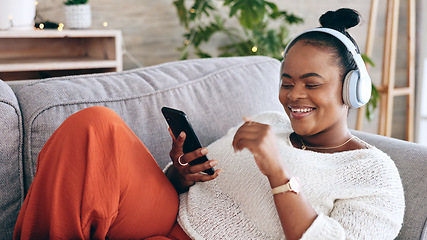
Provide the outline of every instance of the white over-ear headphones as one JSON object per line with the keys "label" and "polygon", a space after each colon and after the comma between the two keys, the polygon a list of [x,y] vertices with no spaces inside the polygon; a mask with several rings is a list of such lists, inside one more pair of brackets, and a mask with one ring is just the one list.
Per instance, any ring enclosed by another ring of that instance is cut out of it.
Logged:
{"label": "white over-ear headphones", "polygon": [[[288,44],[284,51],[283,56],[285,57],[288,50],[289,46],[291,46],[293,41],[301,35],[310,32],[322,32],[327,33],[335,37],[343,43],[352,55],[355,62],[357,66],[358,70],[353,70],[347,73],[344,80],[343,85],[343,90],[342,94],[344,103],[349,107],[358,108],[364,105],[369,101],[371,96],[372,86],[371,79],[368,73],[364,62],[361,56],[358,52],[357,48],[349,38],[342,33],[336,30],[329,28],[316,28],[304,32],[293,38]],[[282,63],[280,74],[282,74],[284,60]]]}

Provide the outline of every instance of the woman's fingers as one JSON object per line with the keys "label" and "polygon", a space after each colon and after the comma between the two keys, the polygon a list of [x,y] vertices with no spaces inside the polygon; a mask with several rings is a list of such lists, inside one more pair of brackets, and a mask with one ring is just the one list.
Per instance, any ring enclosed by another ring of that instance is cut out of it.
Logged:
{"label": "woman's fingers", "polygon": [[216,178],[222,171],[222,169],[216,169],[213,175],[204,174],[204,173],[187,174],[185,177],[187,181],[200,182],[205,182],[210,181]]}
{"label": "woman's fingers", "polygon": [[233,146],[235,151],[239,151],[245,148],[249,150],[253,155],[256,162],[261,172],[267,176],[272,174],[276,169],[283,168],[281,161],[281,157],[278,150],[277,145],[277,140],[274,132],[271,126],[264,124],[256,122],[251,121],[247,121],[239,128],[234,137],[233,142]]}
{"label": "woman's fingers", "polygon": [[175,163],[179,156],[183,154],[183,147],[186,136],[185,132],[181,132],[176,139],[170,130],[170,133],[173,139],[172,148],[170,152],[170,156],[173,162]]}
{"label": "woman's fingers", "polygon": [[172,136],[173,141],[177,140],[176,139],[170,127],[168,127],[168,131],[169,131],[171,138]]}
{"label": "woman's fingers", "polygon": [[[209,160],[209,161],[199,164],[193,166],[189,164],[187,165],[180,165],[176,167],[178,171],[181,175],[184,180],[188,182],[202,182],[209,181],[215,179],[222,170],[218,169],[215,171],[213,175],[210,175],[203,173],[203,171],[211,168],[216,166],[219,162],[215,160]],[[183,155],[178,163],[181,162],[191,161],[195,159],[189,160],[184,159],[188,156],[188,154],[184,154],[186,155]]]}
{"label": "woman's fingers", "polygon": [[269,127],[268,125],[250,121],[248,121],[243,124],[238,130],[235,135],[232,144],[233,146],[235,151],[239,151],[247,147],[250,151],[251,150],[256,146],[260,144],[265,136],[268,135]]}
{"label": "woman's fingers", "polygon": [[200,148],[192,152],[186,153],[185,156],[182,150],[182,147],[178,147],[179,143],[176,147],[178,148],[171,151],[171,157],[172,159],[176,159],[176,162],[181,166],[187,166],[188,163],[200,157],[205,156],[208,152],[207,148]]}
{"label": "woman's fingers", "polygon": [[191,174],[198,173],[208,169],[216,166],[219,163],[215,160],[210,160],[193,166],[192,167],[191,162],[203,156],[205,156],[208,152],[207,148],[201,148],[192,152],[185,154],[180,155],[176,161],[184,173]]}

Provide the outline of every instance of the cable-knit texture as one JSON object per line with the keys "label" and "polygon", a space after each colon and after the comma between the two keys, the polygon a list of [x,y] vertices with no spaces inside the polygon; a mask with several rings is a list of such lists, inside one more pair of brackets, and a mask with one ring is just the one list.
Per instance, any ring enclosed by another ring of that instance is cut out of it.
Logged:
{"label": "cable-knit texture", "polygon": [[[404,200],[403,189],[399,174],[392,160],[387,155],[376,148],[365,143],[369,149],[358,150],[329,154],[297,149],[291,146],[289,138],[292,131],[288,117],[280,113],[268,112],[255,116],[253,120],[271,125],[277,135],[279,147],[284,161],[291,174],[299,178],[304,196],[319,215],[301,239],[392,239],[396,237],[402,225],[404,210]],[[216,180],[196,184],[186,193],[180,195],[180,205],[178,221],[186,233],[194,239],[285,239],[284,235],[267,178],[260,172],[251,153],[245,150],[235,153],[231,144],[237,127],[230,130],[227,135],[210,145],[208,157],[220,161],[217,167],[224,170]]]}

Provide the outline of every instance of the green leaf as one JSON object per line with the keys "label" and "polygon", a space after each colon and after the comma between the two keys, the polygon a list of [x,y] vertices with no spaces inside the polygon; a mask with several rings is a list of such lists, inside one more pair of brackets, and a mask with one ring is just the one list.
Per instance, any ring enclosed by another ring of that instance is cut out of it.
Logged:
{"label": "green leaf", "polygon": [[198,58],[209,58],[213,57],[209,54],[198,49],[199,50],[195,53],[200,57]]}
{"label": "green leaf", "polygon": [[362,58],[364,62],[369,64],[370,66],[375,67],[375,64],[372,59],[371,59],[365,54],[361,54]]}
{"label": "green leaf", "polygon": [[258,24],[263,20],[266,13],[265,2],[262,0],[235,0],[233,1],[226,1],[223,5],[231,5],[229,17],[237,16],[240,23],[244,28],[251,29],[254,25]]}
{"label": "green leaf", "polygon": [[[379,91],[377,89],[373,83],[372,86],[372,91],[371,96],[369,101],[366,105],[365,110],[365,117],[369,120],[367,121],[372,121],[374,118],[374,114],[379,102],[381,98]],[[361,54],[362,58],[363,59],[365,63],[369,64],[369,65],[374,67],[375,65],[375,63],[365,54]]]}
{"label": "green leaf", "polygon": [[274,12],[279,12],[279,9],[275,3],[271,2],[265,1],[265,4]]}
{"label": "green leaf", "polygon": [[229,5],[235,0],[225,0],[223,4],[225,6]]}
{"label": "green leaf", "polygon": [[293,14],[290,14],[286,11],[282,11],[281,10],[280,15],[284,17],[285,21],[289,23],[290,24],[296,24],[303,23],[303,19]]}
{"label": "green leaf", "polygon": [[188,11],[185,7],[184,0],[177,0],[172,3],[174,4],[177,11],[177,13],[180,23],[184,25],[187,30],[188,28],[189,22],[187,12],[188,14]]}
{"label": "green leaf", "polygon": [[244,56],[253,55],[253,53],[251,50],[253,46],[253,43],[249,41],[241,41],[243,42],[239,42],[232,44],[220,46],[222,47],[218,48],[223,51],[223,54],[220,56]]}
{"label": "green leaf", "polygon": [[236,15],[239,10],[241,10],[241,7],[245,4],[242,2],[238,2],[236,3],[230,7],[230,11],[229,16],[232,17]]}
{"label": "green leaf", "polygon": [[374,118],[374,114],[375,110],[377,107],[381,97],[379,92],[375,86],[376,85],[372,84],[372,92],[371,97],[369,101],[366,105],[365,117],[369,120],[367,121],[372,121]]}
{"label": "green leaf", "polygon": [[206,16],[210,16],[210,12],[216,10],[214,6],[212,4],[212,0],[196,0],[193,5],[188,11],[190,15],[190,19],[192,20],[199,19],[205,14]]}

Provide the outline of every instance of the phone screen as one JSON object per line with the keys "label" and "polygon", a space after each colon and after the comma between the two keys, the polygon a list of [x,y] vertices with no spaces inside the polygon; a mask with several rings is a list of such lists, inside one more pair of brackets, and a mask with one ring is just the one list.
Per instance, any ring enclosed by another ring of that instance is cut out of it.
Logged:
{"label": "phone screen", "polygon": [[[187,118],[186,114],[182,111],[166,107],[163,107],[161,110],[168,124],[172,131],[172,132],[176,139],[183,130],[186,134],[186,138],[183,147],[183,152],[186,153],[191,152],[202,147],[190,123]],[[196,165],[208,161],[208,159],[205,155],[201,157],[196,159],[188,163],[191,165]],[[214,174],[213,167],[204,171],[206,173],[210,175]]]}

